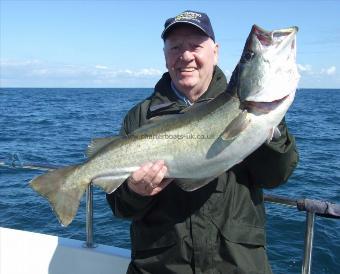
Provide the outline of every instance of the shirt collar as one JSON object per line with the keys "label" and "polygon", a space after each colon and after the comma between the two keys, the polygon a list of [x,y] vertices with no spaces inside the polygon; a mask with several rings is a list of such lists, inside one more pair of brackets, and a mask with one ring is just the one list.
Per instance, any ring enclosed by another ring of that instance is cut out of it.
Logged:
{"label": "shirt collar", "polygon": [[188,106],[194,105],[193,104],[184,94],[177,90],[175,86],[171,80],[171,87],[177,97],[182,101]]}

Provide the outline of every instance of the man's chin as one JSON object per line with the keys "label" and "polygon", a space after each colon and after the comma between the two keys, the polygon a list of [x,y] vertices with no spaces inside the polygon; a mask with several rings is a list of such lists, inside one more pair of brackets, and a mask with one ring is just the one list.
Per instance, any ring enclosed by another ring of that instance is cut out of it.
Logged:
{"label": "man's chin", "polygon": [[179,90],[183,92],[192,90],[195,86],[197,84],[196,81],[192,81],[192,79],[185,79],[178,81],[176,85],[176,86]]}

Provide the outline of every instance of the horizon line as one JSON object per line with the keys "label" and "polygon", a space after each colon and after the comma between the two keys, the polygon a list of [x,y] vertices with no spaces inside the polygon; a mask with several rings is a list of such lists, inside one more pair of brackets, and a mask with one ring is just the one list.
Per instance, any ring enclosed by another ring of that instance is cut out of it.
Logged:
{"label": "horizon line", "polygon": [[[25,89],[154,89],[154,87],[10,87],[12,86],[6,87],[1,87],[0,85],[0,89],[20,89],[18,88]],[[313,89],[332,90],[340,90],[340,87],[334,88],[330,88],[312,87],[300,87],[295,90],[308,89]]]}

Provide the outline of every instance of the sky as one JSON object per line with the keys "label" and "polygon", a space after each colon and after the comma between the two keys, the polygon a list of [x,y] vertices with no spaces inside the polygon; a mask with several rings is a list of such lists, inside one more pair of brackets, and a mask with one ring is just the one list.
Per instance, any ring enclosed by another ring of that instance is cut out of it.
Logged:
{"label": "sky", "polygon": [[163,42],[160,36],[166,19],[174,16],[185,10],[196,10],[208,13],[214,29],[216,40],[220,47],[219,56],[219,65],[229,78],[240,57],[244,44],[252,25],[256,24],[267,30],[283,28],[295,25],[299,27],[297,38],[297,62],[301,77],[298,88],[340,88],[340,1],[314,0],[280,0],[272,1],[266,0],[250,1],[242,0],[234,1],[222,0],[192,1],[178,0],[164,1],[73,0],[0,0],[0,87],[142,87],[153,87],[166,70],[163,52]]}

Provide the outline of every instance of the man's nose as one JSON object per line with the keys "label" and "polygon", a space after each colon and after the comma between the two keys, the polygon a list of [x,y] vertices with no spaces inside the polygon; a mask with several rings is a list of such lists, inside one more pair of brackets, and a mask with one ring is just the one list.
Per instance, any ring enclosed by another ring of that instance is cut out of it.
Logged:
{"label": "man's nose", "polygon": [[186,49],[182,52],[182,53],[180,57],[181,60],[189,62],[190,61],[194,58],[194,56],[192,52],[190,50]]}

